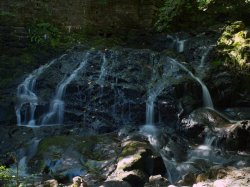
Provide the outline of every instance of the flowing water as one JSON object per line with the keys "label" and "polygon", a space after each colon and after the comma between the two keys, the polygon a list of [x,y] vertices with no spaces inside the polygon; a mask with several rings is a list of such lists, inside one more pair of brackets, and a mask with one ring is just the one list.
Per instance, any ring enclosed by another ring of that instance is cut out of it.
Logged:
{"label": "flowing water", "polygon": [[182,69],[187,72],[190,76],[200,84],[202,88],[203,98],[204,107],[214,108],[211,96],[208,89],[204,83],[190,71],[182,64],[177,61],[173,59],[171,59],[170,62],[175,65],[177,65]]}
{"label": "flowing water", "polygon": [[41,125],[53,124],[61,124],[63,123],[64,115],[64,104],[63,97],[65,93],[65,91],[67,87],[78,75],[85,67],[88,63],[88,59],[89,53],[87,53],[85,58],[84,59],[80,64],[77,69],[74,70],[69,77],[62,81],[59,85],[54,98],[51,102],[49,112],[43,117]]}
{"label": "flowing water", "polygon": [[[192,164],[187,163],[183,163],[179,164],[174,160],[169,159],[166,155],[166,150],[171,150],[167,147],[161,148],[161,144],[158,139],[159,135],[159,131],[154,124],[154,103],[157,97],[162,91],[164,88],[164,81],[161,81],[153,87],[148,93],[148,98],[146,104],[146,124],[140,130],[141,133],[148,138],[148,140],[154,148],[161,156],[164,162],[165,167],[167,172],[167,177],[169,181],[173,184],[177,182],[177,181],[181,179],[180,177],[191,171],[195,170]],[[173,59],[170,59],[170,64],[177,65],[186,72],[201,85],[203,93],[203,99],[204,105],[210,108],[213,108],[212,100],[208,90],[204,83],[183,65]],[[206,145],[202,145],[195,150],[190,153],[189,157],[192,158],[201,152],[203,152],[203,155],[197,155],[200,157],[205,155],[206,159],[210,157],[212,151],[211,146],[214,140],[214,136],[212,139],[207,138],[205,144]]]}
{"label": "flowing water", "polygon": [[97,81],[97,82],[100,86],[104,86],[103,85],[105,81],[105,78],[108,72],[107,71],[108,66],[107,68],[108,62],[106,56],[106,55],[104,52],[102,55],[102,64],[99,77]]}
{"label": "flowing water", "polygon": [[[104,117],[108,113],[112,113],[113,118],[117,117],[117,121],[124,125],[134,113],[130,111],[130,104],[139,105],[135,102],[134,93],[134,89],[130,100],[126,98],[126,93],[122,89],[127,86],[138,80],[131,76],[124,77],[123,70],[126,75],[130,71],[138,70],[135,74],[141,71],[141,66],[128,66],[129,63],[134,64],[128,60],[120,64],[117,56],[113,51],[111,57],[105,53],[101,53],[101,57],[96,60],[91,61],[91,67],[89,71],[86,66],[90,67],[90,62],[89,53],[86,53],[83,61],[59,83],[54,96],[51,100],[49,111],[44,115],[40,126],[59,125],[64,122],[64,112],[65,104],[64,97],[67,87],[74,80],[84,71],[84,76],[77,82],[86,81],[88,86],[84,87],[82,84],[79,92],[84,93],[84,98],[81,98],[82,105],[80,109],[87,111],[84,116],[88,111],[93,119],[100,114]],[[185,161],[177,162],[174,156],[168,156],[173,149],[170,144],[167,144],[162,138],[163,131],[155,126],[155,105],[157,98],[164,90],[172,81],[178,77],[183,77],[182,71],[178,75],[180,69],[188,73],[189,76],[200,84],[202,89],[204,106],[210,108],[216,112],[213,108],[213,103],[208,89],[201,79],[197,77],[181,63],[173,59],[169,58],[168,64],[172,67],[166,66],[160,67],[163,73],[158,72],[159,69],[150,67],[146,69],[151,71],[152,77],[145,76],[152,85],[146,84],[141,87],[149,89],[147,90],[141,89],[142,95],[147,93],[145,117],[146,118],[145,125],[139,130],[143,135],[147,137],[149,142],[155,150],[162,158],[167,172],[166,174],[169,181],[174,184],[181,179],[181,177],[190,172],[198,172],[194,165],[199,165],[200,160],[210,164],[223,164],[232,160],[226,159],[213,146],[216,141],[216,137],[212,133],[207,136],[203,144],[198,146],[193,147],[187,151]],[[47,65],[43,66],[29,75],[22,84],[19,85],[17,94],[19,101],[19,105],[15,108],[19,126],[25,124],[32,127],[37,126],[34,115],[38,102],[38,98],[35,92],[35,86],[37,78],[41,75],[44,70],[53,64],[56,60]],[[20,156],[19,166],[22,175],[26,175],[27,168],[26,164],[35,154],[40,140],[34,138],[29,145],[28,151]],[[29,103],[29,118],[22,119],[21,112],[23,105]],[[185,49],[185,44],[186,40],[177,40],[175,45],[178,45],[178,52],[183,52]],[[203,66],[209,53],[210,48],[203,54],[200,65]],[[99,96],[99,89],[103,87],[104,83],[107,83],[107,90],[110,91],[106,93],[106,86]],[[151,66],[160,63],[153,60],[154,61],[142,66]],[[145,108],[145,98],[139,103],[142,104],[142,108]],[[53,170],[59,162],[52,165],[48,163]],[[204,172],[207,166],[200,166]],[[142,85],[135,83],[136,89]],[[87,83],[96,83],[93,87]],[[107,102],[111,97],[112,93],[112,102]],[[140,83],[146,82],[143,78]],[[108,90],[109,83],[112,87]],[[117,86],[125,86],[121,89]],[[136,99],[140,100],[140,94]],[[102,124],[101,120],[97,125]],[[93,128],[94,123],[90,123]],[[142,57],[147,56],[143,53]],[[138,64],[142,65],[141,60]],[[68,100],[66,100],[68,108]],[[92,107],[95,109],[93,113]],[[112,57],[113,53],[116,56]],[[108,104],[104,105],[105,101]],[[94,92],[98,92],[96,95]]]}
{"label": "flowing water", "polygon": [[185,48],[185,42],[188,40],[181,40],[177,39],[176,42],[177,48],[177,52],[181,53],[184,52]]}
{"label": "flowing water", "polygon": [[199,68],[203,68],[207,59],[208,56],[210,52],[216,45],[211,45],[207,47],[206,48],[201,58]]}
{"label": "flowing water", "polygon": [[[17,125],[19,126],[23,125],[30,126],[35,126],[36,123],[34,118],[36,107],[38,104],[38,98],[35,92],[35,87],[37,78],[48,68],[56,62],[64,57],[67,54],[63,54],[60,58],[54,60],[47,64],[42,66],[34,71],[18,86],[17,91],[17,95],[18,103],[16,107]],[[30,105],[29,106],[29,112],[30,114],[28,115],[26,110],[26,114],[22,120],[22,117],[21,113],[22,107],[26,104]]]}
{"label": "flowing water", "polygon": [[161,81],[159,83],[150,90],[148,94],[148,98],[146,102],[146,124],[150,125],[154,124],[154,104],[157,97],[163,90],[164,88],[164,83],[165,82]]}

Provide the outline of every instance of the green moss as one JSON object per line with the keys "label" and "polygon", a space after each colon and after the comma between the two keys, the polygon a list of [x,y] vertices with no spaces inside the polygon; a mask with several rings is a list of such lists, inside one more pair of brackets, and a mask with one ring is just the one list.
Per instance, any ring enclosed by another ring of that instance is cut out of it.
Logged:
{"label": "green moss", "polygon": [[[79,142],[78,143],[77,148],[81,154],[90,159],[99,161],[109,159],[110,155],[106,154],[108,153],[104,151],[106,150],[100,149],[96,149],[97,144],[99,148],[100,147],[104,147],[107,145],[111,145],[115,143],[113,142],[118,142],[113,134],[108,135],[110,136],[105,135],[93,136],[88,137],[83,139]],[[118,154],[120,152],[120,148],[118,146],[117,149],[114,149],[115,153],[116,154]],[[114,146],[115,148],[115,145]]]}
{"label": "green moss", "polygon": [[69,147],[68,146],[73,143],[69,137],[65,136],[57,136],[55,137],[49,137],[43,140],[42,141],[39,145],[38,148],[38,153],[37,153],[38,155],[46,152],[51,146],[55,146],[63,148]]}
{"label": "green moss", "polygon": [[120,160],[128,156],[133,155],[135,156],[138,152],[139,150],[143,149],[147,149],[149,148],[147,144],[148,143],[143,142],[133,141],[129,142],[128,142],[123,149],[120,155],[119,156],[119,160]]}

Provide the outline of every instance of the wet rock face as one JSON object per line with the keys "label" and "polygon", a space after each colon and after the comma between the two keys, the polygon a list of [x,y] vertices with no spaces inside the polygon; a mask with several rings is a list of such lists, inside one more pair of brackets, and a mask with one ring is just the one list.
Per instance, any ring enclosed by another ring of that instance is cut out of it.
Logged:
{"label": "wet rock face", "polygon": [[203,143],[204,139],[207,134],[207,132],[212,131],[214,128],[221,127],[230,123],[228,119],[221,115],[217,112],[209,109],[203,108],[194,111],[188,116],[182,119],[181,123],[180,124],[180,131],[191,140],[193,140],[196,142]]}
{"label": "wet rock face", "polygon": [[[64,55],[57,59],[40,74],[36,81],[34,92],[37,96],[38,100],[38,104],[35,111],[35,117],[36,124],[40,125],[44,116],[52,106],[52,102],[65,80],[69,80],[68,84],[66,85],[61,98],[64,103],[64,124],[80,124],[92,131],[101,133],[110,132],[121,125],[132,124],[140,125],[145,123],[145,117],[146,103],[149,95],[159,94],[154,103],[155,112],[154,113],[155,122],[168,123],[171,127],[178,119],[178,114],[182,108],[178,105],[181,102],[186,113],[201,104],[201,90],[199,86],[195,81],[190,79],[188,73],[182,70],[176,65],[171,64],[169,58],[162,53],[156,53],[149,50],[122,49],[101,51],[80,49],[69,51]],[[27,123],[30,117],[30,109],[29,105],[24,104],[21,110],[21,116]],[[82,63],[86,64],[76,74],[76,70],[80,67]],[[73,74],[77,75],[70,79]],[[159,92],[159,87],[163,87]]]}
{"label": "wet rock face", "polygon": [[216,140],[216,146],[223,147],[223,149],[233,151],[249,151],[250,131],[250,127],[249,120],[245,120],[236,122],[237,121],[230,120],[222,114],[212,110],[201,108],[203,109],[198,109],[193,112],[187,117],[183,118],[180,124],[180,132],[184,134],[188,139],[197,143],[203,143],[206,137],[210,136],[214,136]]}

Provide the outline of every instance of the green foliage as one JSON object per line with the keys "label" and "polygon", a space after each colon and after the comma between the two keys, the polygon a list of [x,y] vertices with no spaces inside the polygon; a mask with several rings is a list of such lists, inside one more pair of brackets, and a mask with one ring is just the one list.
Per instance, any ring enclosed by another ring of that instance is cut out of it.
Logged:
{"label": "green foliage", "polygon": [[198,8],[201,10],[205,11],[208,7],[208,5],[214,0],[197,0],[198,4]]}
{"label": "green foliage", "polygon": [[205,26],[205,27],[229,21],[243,20],[246,23],[250,23],[250,18],[249,14],[250,10],[250,1],[242,0],[181,0],[165,0],[164,5],[160,8],[159,13],[159,17],[156,26],[158,31],[174,30],[193,29],[198,27]]}
{"label": "green foliage", "polygon": [[0,17],[5,17],[3,16],[10,17],[15,17],[15,14],[12,13],[8,11],[0,11]]}
{"label": "green foliage", "polygon": [[45,22],[39,22],[31,25],[29,29],[29,37],[31,42],[36,44],[43,45],[48,45],[53,47],[57,47],[60,41],[61,33],[58,28],[49,23]]}
{"label": "green foliage", "polygon": [[158,21],[156,22],[156,26],[158,31],[163,31],[175,28],[184,28],[186,27],[186,23],[193,23],[195,20],[198,13],[198,5],[196,1],[194,0],[165,0],[164,6],[160,8]]}
{"label": "green foliage", "polygon": [[249,10],[250,12],[250,2],[247,0],[209,0],[204,4],[205,8],[206,14],[210,15],[213,17],[214,21],[220,22],[231,21],[241,20],[247,23],[250,23]]}
{"label": "green foliage", "polygon": [[250,42],[249,44],[250,38],[250,32],[245,26],[243,22],[239,21],[235,22],[234,22],[226,27],[224,31],[218,41],[218,45],[217,47],[219,56],[223,59],[224,59],[225,64],[229,67],[237,68],[242,70],[245,69],[249,69],[248,66],[250,59],[249,50],[250,52]]}
{"label": "green foliage", "polygon": [[9,169],[8,169],[4,166],[0,166],[0,181],[8,181],[12,179],[11,173]]}
{"label": "green foliage", "polygon": [[108,4],[108,1],[110,0],[98,0],[97,2],[104,5]]}

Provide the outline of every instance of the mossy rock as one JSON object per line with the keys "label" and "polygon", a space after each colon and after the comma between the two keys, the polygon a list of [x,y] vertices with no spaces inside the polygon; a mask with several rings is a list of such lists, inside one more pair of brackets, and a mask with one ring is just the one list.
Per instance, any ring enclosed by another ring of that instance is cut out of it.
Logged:
{"label": "mossy rock", "polygon": [[71,137],[63,136],[57,136],[53,137],[49,137],[41,141],[38,147],[38,151],[37,153],[38,155],[43,154],[43,153],[48,151],[51,147],[53,148],[57,147],[62,148],[67,148],[65,147],[70,146],[72,138]]}
{"label": "mossy rock", "polygon": [[119,141],[116,137],[116,135],[111,133],[112,134],[101,135],[95,136],[91,136],[87,138],[83,138],[80,143],[78,143],[76,147],[80,152],[81,154],[90,159],[99,161],[109,159],[113,157],[113,155],[116,155],[120,153],[121,151],[117,144]]}
{"label": "mossy rock", "polygon": [[138,169],[146,172],[147,173],[149,172],[148,164],[148,163],[152,161],[153,162],[151,158],[152,152],[149,146],[146,142],[143,142],[134,140],[130,140],[128,141],[127,141],[122,144],[122,149],[123,147],[121,154],[120,154],[118,159],[117,170],[132,171],[130,170]]}
{"label": "mossy rock", "polygon": [[142,151],[147,151],[145,150],[150,148],[149,147],[147,143],[145,142],[136,141],[132,140],[134,141],[130,140],[132,141],[124,142],[122,146],[123,148],[123,149],[119,157],[119,161],[120,160],[128,156],[133,155]]}
{"label": "mossy rock", "polygon": [[[117,158],[119,153],[121,152],[119,147],[120,143],[116,138],[116,134],[111,133],[110,134],[96,135],[86,137],[76,136],[62,136],[48,137],[44,139],[40,142],[38,146],[38,150],[34,158],[30,161],[29,165],[34,169],[31,170],[39,172],[51,173],[56,176],[57,175],[61,175],[65,176],[64,174],[74,169],[83,170],[93,174],[102,176],[103,172],[103,168],[105,168],[108,163],[113,163]],[[71,163],[70,163],[66,160],[71,160]]]}
{"label": "mossy rock", "polygon": [[[102,160],[109,159],[109,155],[104,153],[105,149],[105,146],[116,146],[118,140],[117,140],[115,135],[113,134],[107,134],[103,135],[99,135],[86,137],[74,136],[60,136],[50,137],[46,138],[39,143],[37,155],[40,156],[45,153],[51,150],[61,149],[64,150],[70,148],[78,151],[87,158],[94,160]],[[116,149],[118,150],[114,149],[114,154],[118,154],[120,152],[119,147]]]}

